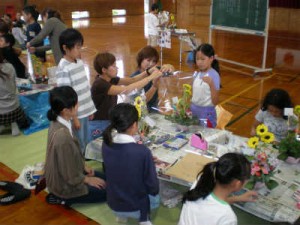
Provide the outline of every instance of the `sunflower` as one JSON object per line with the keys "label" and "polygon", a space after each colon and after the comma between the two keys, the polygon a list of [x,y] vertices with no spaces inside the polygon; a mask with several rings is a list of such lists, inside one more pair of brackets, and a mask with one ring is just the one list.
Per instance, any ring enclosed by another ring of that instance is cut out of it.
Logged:
{"label": "sunflower", "polygon": [[192,95],[191,90],[187,89],[183,92],[186,92],[184,93],[189,95],[187,96],[191,96]]}
{"label": "sunflower", "polygon": [[274,139],[274,134],[270,132],[268,132],[264,133],[261,137],[261,141],[266,142],[264,143],[269,143],[273,142],[275,138]]}
{"label": "sunflower", "polygon": [[252,137],[250,138],[249,138],[248,142],[248,146],[251,148],[256,148],[259,142],[259,138],[257,137]]}
{"label": "sunflower", "polygon": [[191,91],[191,85],[187,84],[183,84],[183,88],[184,90],[188,90]]}
{"label": "sunflower", "polygon": [[267,126],[263,125],[265,124],[261,124],[257,126],[256,131],[257,135],[261,136],[268,132],[268,130]]}
{"label": "sunflower", "polygon": [[300,116],[300,105],[296,105],[294,109],[294,113],[298,116]]}
{"label": "sunflower", "polygon": [[137,96],[135,99],[134,104],[137,108],[137,106],[140,107],[143,105],[143,101],[141,96]]}
{"label": "sunflower", "polygon": [[141,108],[136,106],[136,108],[138,113],[138,117],[140,120],[141,116],[142,112],[141,113]]}

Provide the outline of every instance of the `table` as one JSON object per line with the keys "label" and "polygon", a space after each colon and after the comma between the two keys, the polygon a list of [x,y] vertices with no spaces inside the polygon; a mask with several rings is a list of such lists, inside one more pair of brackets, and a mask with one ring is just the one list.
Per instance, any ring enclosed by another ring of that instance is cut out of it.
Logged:
{"label": "table", "polygon": [[171,32],[171,35],[178,38],[180,42],[179,60],[180,64],[182,63],[182,42],[184,38],[188,38],[193,37],[195,36],[195,32],[179,32],[173,31],[175,32]]}
{"label": "table", "polygon": [[[281,171],[281,173],[276,174],[274,178],[279,184],[276,188],[270,191],[265,188],[258,190],[259,196],[256,202],[235,204],[238,207],[247,212],[266,220],[273,222],[285,222],[294,223],[300,216],[300,211],[295,207],[295,203],[292,197],[293,192],[298,189],[300,190],[299,173],[300,175],[300,164],[291,166],[282,161],[277,169]],[[193,132],[201,132],[209,144],[209,148],[206,153],[187,144],[182,149],[175,151],[173,151],[158,144],[153,144],[148,147],[156,157],[163,163],[156,164],[156,168],[160,179],[166,180],[171,182],[190,187],[192,183],[173,177],[165,175],[165,173],[169,166],[175,163],[188,153],[200,154],[215,158],[229,152],[247,153],[248,149],[246,144],[248,139],[243,137],[237,136],[225,130],[211,129],[198,126],[190,126],[188,131],[180,134],[184,134],[189,139]],[[151,116],[151,118],[157,122],[155,123],[160,125],[152,131],[157,135],[164,135],[166,134],[175,135],[181,132],[175,130],[181,127],[164,119],[164,116],[157,114]],[[101,137],[88,144],[86,151],[86,158],[94,159],[103,162],[101,151],[102,141]]]}

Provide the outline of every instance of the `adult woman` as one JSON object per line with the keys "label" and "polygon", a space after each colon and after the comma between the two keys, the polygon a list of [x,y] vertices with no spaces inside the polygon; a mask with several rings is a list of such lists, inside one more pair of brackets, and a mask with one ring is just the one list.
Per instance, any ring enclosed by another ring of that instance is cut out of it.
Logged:
{"label": "adult woman", "polygon": [[[66,25],[62,22],[60,14],[55,10],[50,8],[45,8],[41,13],[44,22],[44,26],[40,33],[34,38],[29,42],[27,42],[26,46],[29,50],[31,53],[43,51],[48,51],[46,50],[52,49],[54,57],[56,64],[58,64],[63,55],[60,49],[59,44],[59,37],[62,32],[66,29]],[[50,46],[48,45],[40,47],[31,47],[39,43],[43,42],[43,40],[48,36],[49,36]]]}

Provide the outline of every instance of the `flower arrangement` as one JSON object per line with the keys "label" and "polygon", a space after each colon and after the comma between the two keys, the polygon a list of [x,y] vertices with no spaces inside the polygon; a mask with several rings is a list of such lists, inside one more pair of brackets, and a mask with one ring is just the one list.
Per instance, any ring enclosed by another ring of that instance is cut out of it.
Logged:
{"label": "flower arrangement", "polygon": [[167,119],[172,121],[173,122],[185,125],[199,124],[198,118],[192,116],[192,114],[190,108],[192,94],[191,91],[191,85],[187,84],[183,84],[183,93],[181,98],[179,98],[177,102],[172,104],[173,112],[171,115],[167,115],[166,118]]}
{"label": "flower arrangement", "polygon": [[256,183],[259,182],[264,183],[268,189],[272,189],[276,187],[278,183],[270,178],[274,175],[274,171],[277,165],[277,161],[274,155],[271,148],[269,148],[269,144],[274,141],[274,134],[268,131],[268,129],[263,123],[256,128],[256,132],[257,136],[249,138],[248,142],[248,146],[255,149],[254,156],[248,156],[248,158],[251,162],[251,176],[245,187],[251,190],[255,187]]}
{"label": "flower arrangement", "polygon": [[145,96],[143,96],[143,97],[139,95],[135,97],[134,101],[134,105],[138,112],[139,120],[139,132],[141,135],[142,136],[146,136],[149,132],[150,128],[149,126],[143,119],[148,113],[146,101]]}
{"label": "flower arrangement", "polygon": [[288,158],[292,158],[296,159],[294,161],[300,158],[300,112],[300,105],[296,105],[294,109],[294,113],[298,118],[298,126],[294,133],[294,131],[289,131],[287,137],[281,140],[279,144],[278,143],[278,148],[279,152],[278,159],[283,160],[287,160]]}

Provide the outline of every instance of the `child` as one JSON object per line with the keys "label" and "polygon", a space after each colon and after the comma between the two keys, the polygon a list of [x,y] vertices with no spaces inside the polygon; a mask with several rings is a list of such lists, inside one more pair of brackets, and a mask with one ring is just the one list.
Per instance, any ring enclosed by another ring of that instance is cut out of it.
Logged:
{"label": "child", "polygon": [[290,123],[290,128],[287,120],[287,116],[284,116],[284,108],[292,108],[293,106],[289,93],[282,89],[273,89],[267,93],[263,101],[261,108],[255,116],[255,121],[253,124],[251,131],[251,135],[256,135],[256,127],[260,124],[264,123],[268,128],[269,132],[272,132],[275,136],[276,141],[280,142],[284,138],[286,137],[288,132],[289,128],[291,129],[295,128]]}
{"label": "child", "polygon": [[[135,143],[133,136],[138,132],[138,113],[135,107],[127,103],[120,103],[113,108],[110,113],[110,125],[105,131],[103,135],[104,142],[102,146],[102,151],[106,175],[107,181],[107,198],[109,206],[117,217],[117,220],[125,222],[128,217],[139,219],[140,224],[149,225],[153,224],[149,220],[149,216],[150,210],[159,206],[159,184],[151,152],[148,148],[143,145]],[[116,129],[118,133],[112,138],[112,129]]]}
{"label": "child", "polygon": [[78,96],[72,87],[66,86],[56,87],[50,91],[49,101],[51,107],[47,114],[48,118],[51,122],[48,132],[48,138],[46,159],[45,168],[45,175],[47,186],[49,193],[46,198],[47,202],[51,204],[61,204],[70,205],[76,203],[89,203],[102,202],[106,200],[105,182],[102,175],[85,166],[84,159],[82,155],[78,141],[74,136],[71,125],[71,119],[77,116],[78,102]]}
{"label": "child", "polygon": [[250,176],[250,164],[246,157],[240,154],[234,153],[226,153],[218,161],[207,164],[199,174],[198,180],[194,184],[191,190],[184,194],[183,199],[183,205],[180,217],[179,225],[196,225],[200,224],[219,225],[224,224],[237,225],[237,219],[235,214],[228,203],[232,203],[238,201],[253,201],[253,197],[257,196],[256,192],[250,191],[238,196],[229,197],[231,193],[239,191],[243,186],[245,182]]}
{"label": "child", "polygon": [[23,79],[27,78],[27,75],[25,71],[25,66],[21,61],[13,48],[13,47],[15,43],[15,39],[12,34],[7,33],[0,36],[0,48],[4,49],[3,50],[3,54],[4,58],[5,59],[10,63],[12,64],[16,72],[17,77],[19,78],[23,78]]}
{"label": "child", "polygon": [[159,6],[155,3],[153,4],[152,4],[150,13],[148,14],[147,19],[148,36],[148,40],[147,45],[149,45],[155,47],[158,45],[158,32],[159,20],[157,14],[158,16]]}
{"label": "child", "polygon": [[85,148],[88,142],[88,124],[89,116],[92,120],[93,114],[96,110],[91,97],[90,87],[86,72],[84,66],[83,62],[80,58],[80,50],[83,44],[83,38],[82,34],[78,31],[70,28],[62,32],[59,38],[59,42],[61,50],[64,55],[59,64],[56,72],[57,82],[57,86],[69,86],[73,87],[76,92],[78,96],[79,102],[79,106],[77,116],[73,117],[73,126],[76,130],[76,134],[80,142],[81,150],[84,155],[85,151]]}
{"label": "child", "polygon": [[[159,54],[155,48],[151,46],[146,46],[140,50],[137,55],[136,59],[138,67],[138,70],[134,72],[131,76],[132,77],[133,77],[145,71],[149,68],[156,66],[159,60]],[[153,107],[157,109],[158,101],[158,79],[156,79],[151,82],[148,83],[144,88],[145,93],[147,102],[147,107],[149,112],[153,111]],[[161,71],[164,72],[169,72],[174,70],[173,66],[168,64],[164,64],[166,65],[163,65]]]}
{"label": "child", "polygon": [[[26,34],[27,40],[25,41],[29,42],[40,33],[41,29],[41,27],[39,23],[37,21],[39,14],[40,13],[36,10],[35,6],[25,6],[23,9],[23,16],[25,21],[27,25],[26,30]],[[34,54],[38,57],[44,62],[46,61],[46,57],[45,52],[37,52]],[[43,43],[39,43],[41,44],[37,44],[35,47],[43,46]]]}
{"label": "child", "polygon": [[199,72],[195,73],[195,76],[193,84],[192,102],[191,107],[192,114],[198,117],[200,121],[207,121],[207,127],[216,127],[217,120],[215,107],[218,103],[220,85],[219,66],[218,62],[215,58],[215,53],[213,47],[209,44],[201,44],[195,51],[195,63],[199,69]]}
{"label": "child", "polygon": [[[104,52],[106,53],[100,53],[95,57],[94,62],[94,67],[97,73],[99,74],[93,84],[91,90],[94,103],[97,109],[97,111],[94,116],[94,120],[91,121],[91,125],[90,134],[92,139],[100,136],[102,132],[109,124],[109,110],[114,107],[117,103],[118,94],[124,93],[127,94],[136,89],[140,89],[146,85],[153,80],[162,76],[162,72],[161,72],[155,67],[150,68],[136,76],[131,78],[127,77],[121,78],[117,77],[118,69],[116,65],[116,60],[115,56],[110,53]],[[101,131],[96,135],[92,134],[94,133],[93,128],[96,127]]]}
{"label": "child", "polygon": [[5,129],[5,125],[10,124],[12,128],[12,135],[15,136],[21,134],[17,123],[21,123],[24,125],[20,128],[25,128],[29,126],[24,112],[20,106],[18,95],[16,93],[16,84],[15,80],[16,74],[13,66],[9,63],[4,62],[3,50],[4,49],[0,48],[0,104],[0,133]]}

